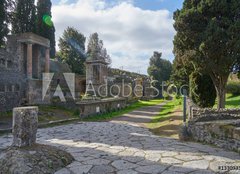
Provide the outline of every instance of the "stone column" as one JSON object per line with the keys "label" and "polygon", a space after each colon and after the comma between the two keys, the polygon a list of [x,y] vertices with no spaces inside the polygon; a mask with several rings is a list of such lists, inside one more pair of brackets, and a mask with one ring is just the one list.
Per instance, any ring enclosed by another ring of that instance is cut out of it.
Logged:
{"label": "stone column", "polygon": [[27,77],[31,79],[32,77],[32,56],[33,58],[32,53],[32,45],[33,44],[29,43],[27,45]]}
{"label": "stone column", "polygon": [[40,79],[41,76],[40,71],[40,62],[39,58],[40,60],[39,56],[40,58],[39,53],[39,46],[37,45],[36,44],[33,48],[33,77],[39,79]]}
{"label": "stone column", "polygon": [[48,48],[46,48],[45,57],[45,73],[49,73],[50,67],[50,49]]}
{"label": "stone column", "polygon": [[36,142],[36,137],[38,125],[38,107],[20,107],[18,108],[14,108],[13,111],[13,126],[12,130],[13,136],[13,142],[12,146],[17,147],[33,146]]}

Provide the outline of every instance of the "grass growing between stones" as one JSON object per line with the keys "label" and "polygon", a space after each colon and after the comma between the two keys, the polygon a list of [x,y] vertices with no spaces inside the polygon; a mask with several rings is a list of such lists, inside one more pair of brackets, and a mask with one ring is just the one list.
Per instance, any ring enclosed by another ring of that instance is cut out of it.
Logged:
{"label": "grass growing between stones", "polygon": [[154,117],[151,123],[147,123],[146,126],[146,127],[150,129],[150,131],[157,135],[164,137],[178,138],[178,132],[183,119],[182,106],[182,100],[184,99],[180,98],[182,99],[175,99],[171,101],[170,101],[163,106],[159,114]]}
{"label": "grass growing between stones", "polygon": [[[79,111],[75,110],[72,110],[61,107],[49,105],[40,105],[42,106],[37,106],[39,107],[39,111],[38,116],[39,124],[46,124],[50,122],[65,120],[77,118],[79,118]],[[0,113],[0,129],[10,129],[12,126],[12,111],[8,112],[4,112]]]}
{"label": "grass growing between stones", "polygon": [[76,111],[61,107],[48,105],[45,106],[39,106],[39,121],[43,123],[45,122],[54,121],[65,119],[76,118],[80,114],[76,113]]}
{"label": "grass growing between stones", "polygon": [[163,102],[163,100],[161,99],[154,99],[156,100],[144,101],[138,101],[121,110],[116,111],[108,113],[106,113],[90,117],[83,120],[84,121],[100,121],[109,120],[115,117],[117,117],[130,112],[134,110],[142,107],[151,106],[157,105]]}

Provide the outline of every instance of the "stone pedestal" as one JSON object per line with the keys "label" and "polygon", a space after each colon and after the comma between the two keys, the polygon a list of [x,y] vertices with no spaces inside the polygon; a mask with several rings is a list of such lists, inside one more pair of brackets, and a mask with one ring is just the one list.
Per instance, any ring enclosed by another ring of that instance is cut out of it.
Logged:
{"label": "stone pedestal", "polygon": [[17,147],[31,146],[36,143],[36,137],[38,125],[38,107],[20,107],[18,108],[14,108],[13,111],[13,142],[12,146]]}

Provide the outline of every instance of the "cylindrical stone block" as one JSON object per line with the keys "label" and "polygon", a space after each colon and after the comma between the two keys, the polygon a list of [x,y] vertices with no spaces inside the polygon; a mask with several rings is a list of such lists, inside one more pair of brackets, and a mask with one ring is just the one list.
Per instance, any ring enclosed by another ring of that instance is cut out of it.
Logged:
{"label": "cylindrical stone block", "polygon": [[33,146],[36,142],[36,137],[38,125],[38,107],[20,107],[18,108],[14,108],[13,111],[13,126],[12,130],[13,136],[13,142],[12,146],[17,147]]}

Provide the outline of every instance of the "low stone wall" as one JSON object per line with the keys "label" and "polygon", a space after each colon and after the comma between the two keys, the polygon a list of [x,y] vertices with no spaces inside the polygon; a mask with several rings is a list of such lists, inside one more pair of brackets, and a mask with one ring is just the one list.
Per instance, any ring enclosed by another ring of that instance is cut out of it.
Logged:
{"label": "low stone wall", "polygon": [[204,142],[218,146],[223,148],[240,152],[240,109],[223,109],[219,110],[206,108],[201,108],[196,105],[189,99],[187,99],[187,105],[188,123],[187,130],[190,137],[196,141]]}
{"label": "low stone wall", "polygon": [[85,101],[81,101],[76,103],[76,108],[78,108],[80,112],[80,117],[82,118],[86,118],[86,117],[94,115],[99,114],[110,112],[115,110],[119,110],[125,108],[127,105],[127,100],[124,98],[119,98],[115,99],[111,99],[99,100]]}
{"label": "low stone wall", "polygon": [[215,117],[216,116],[220,118],[218,119],[222,119],[224,115],[229,115],[229,114],[233,115],[238,116],[240,117],[240,108],[238,109],[220,109],[220,110],[209,108],[201,108],[197,106],[197,105],[192,102],[190,98],[188,98],[187,101],[187,109],[188,119],[190,120],[195,119],[199,117],[207,116],[211,116]]}
{"label": "low stone wall", "polygon": [[203,122],[190,122],[190,124],[188,124],[188,131],[193,139],[197,141],[204,142],[211,144],[227,149],[236,151],[240,153],[240,119],[234,119],[232,120],[219,120]]}

